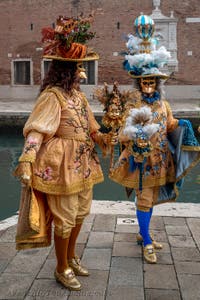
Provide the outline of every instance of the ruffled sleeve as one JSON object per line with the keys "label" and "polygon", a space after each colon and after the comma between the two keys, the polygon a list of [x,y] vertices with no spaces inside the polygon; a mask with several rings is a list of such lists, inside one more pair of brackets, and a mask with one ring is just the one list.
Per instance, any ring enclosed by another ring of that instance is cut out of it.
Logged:
{"label": "ruffled sleeve", "polygon": [[19,159],[20,162],[25,161],[34,162],[38,151],[42,143],[47,141],[54,136],[57,130],[60,123],[61,107],[59,101],[54,93],[50,92],[43,92],[39,97],[33,110],[26,123],[24,127],[23,132],[25,139],[25,143],[24,147],[23,152]]}

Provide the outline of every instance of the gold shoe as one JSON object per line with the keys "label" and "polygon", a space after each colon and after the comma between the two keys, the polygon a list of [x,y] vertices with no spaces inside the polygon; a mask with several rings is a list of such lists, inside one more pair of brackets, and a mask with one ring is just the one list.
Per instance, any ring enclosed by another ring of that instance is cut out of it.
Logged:
{"label": "gold shoe", "polygon": [[146,261],[147,262],[153,264],[157,263],[157,258],[155,253],[154,248],[152,244],[149,244],[144,247],[143,248],[143,254]]}
{"label": "gold shoe", "polygon": [[152,239],[152,244],[154,248],[154,249],[159,250],[161,250],[163,247],[164,246],[160,243]]}
{"label": "gold shoe", "polygon": [[85,267],[81,265],[81,261],[79,257],[78,256],[74,256],[76,257],[69,260],[68,261],[69,265],[73,270],[75,274],[75,275],[82,276],[89,276],[89,272],[86,267]]}
{"label": "gold shoe", "polygon": [[72,269],[68,267],[69,268],[65,269],[63,273],[58,273],[57,270],[55,270],[54,275],[57,281],[61,283],[64,286],[70,290],[78,291],[81,290],[81,284],[75,276],[75,275]]}
{"label": "gold shoe", "polygon": [[[159,250],[163,248],[163,245],[155,240],[154,241],[154,237],[152,233],[150,233],[151,241],[152,239],[152,244],[154,248],[154,249]],[[142,245],[143,243],[143,239],[140,233],[137,233],[136,237],[137,243],[138,245]]]}

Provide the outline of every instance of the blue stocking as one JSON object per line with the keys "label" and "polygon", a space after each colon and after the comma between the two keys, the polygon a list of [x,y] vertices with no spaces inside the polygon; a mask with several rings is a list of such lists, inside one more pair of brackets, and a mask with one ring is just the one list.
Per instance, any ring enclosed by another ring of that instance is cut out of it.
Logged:
{"label": "blue stocking", "polygon": [[150,221],[152,214],[152,209],[149,210],[151,211],[145,211],[137,210],[136,213],[139,225],[140,231],[141,236],[142,235],[144,247],[145,246],[148,244],[152,244],[152,241],[149,233],[149,229]]}

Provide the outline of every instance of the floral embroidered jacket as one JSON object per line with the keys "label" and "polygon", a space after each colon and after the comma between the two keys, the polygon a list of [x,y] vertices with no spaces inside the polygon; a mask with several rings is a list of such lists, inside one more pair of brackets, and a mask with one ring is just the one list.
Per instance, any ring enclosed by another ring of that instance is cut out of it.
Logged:
{"label": "floral embroidered jacket", "polygon": [[98,131],[99,127],[92,113],[84,94],[74,89],[71,96],[67,94],[61,89],[53,87],[47,89],[41,93],[31,114],[24,127],[25,144],[23,152],[19,160],[20,162],[27,161],[32,162],[32,187],[42,192],[52,194],[70,194],[82,191],[83,189],[92,187],[95,184],[103,181],[103,175],[97,155],[94,149],[94,142],[90,135]]}
{"label": "floral embroidered jacket", "polygon": [[[147,187],[160,186],[164,185],[169,182],[175,182],[175,169],[173,159],[168,144],[167,133],[173,130],[178,127],[178,120],[173,117],[168,101],[158,100],[150,104],[149,104],[141,99],[141,94],[138,90],[135,93],[135,99],[132,100],[132,102],[127,103],[125,115],[126,117],[131,109],[138,108],[142,106],[147,106],[151,109],[153,116],[153,122],[159,125],[159,131],[151,137],[151,141],[153,148],[146,160],[144,164],[142,180],[142,186],[143,188]],[[118,160],[115,165],[110,177],[114,181],[126,187],[138,189],[139,187],[139,170],[137,167],[132,173],[130,170],[129,161],[129,157],[132,155],[131,150],[132,146],[130,146],[131,141],[129,141],[128,137],[123,135],[123,127],[120,132],[121,132],[119,137],[122,141],[126,141],[124,144],[125,148],[122,152]]]}

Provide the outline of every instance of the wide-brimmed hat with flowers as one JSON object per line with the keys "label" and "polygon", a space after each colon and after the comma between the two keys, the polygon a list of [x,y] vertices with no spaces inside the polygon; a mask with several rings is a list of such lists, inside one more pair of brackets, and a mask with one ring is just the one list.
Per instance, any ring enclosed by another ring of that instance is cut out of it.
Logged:
{"label": "wide-brimmed hat with flowers", "polygon": [[85,19],[82,15],[76,18],[71,17],[59,16],[56,23],[55,29],[48,27],[42,28],[42,42],[44,43],[43,52],[43,57],[56,60],[70,61],[79,62],[86,61],[95,60],[99,59],[99,55],[86,45],[87,41],[95,37],[95,32],[89,31],[91,24],[93,20],[93,15],[91,15]]}
{"label": "wide-brimmed hat with flowers", "polygon": [[123,64],[124,68],[132,78],[158,77],[162,79],[167,79],[170,75],[165,74],[160,70],[163,66],[167,64],[170,57],[170,52],[163,46],[157,50],[156,48],[157,42],[155,38],[153,38],[154,29],[155,25],[153,20],[149,16],[141,15],[135,19],[134,25],[136,36],[129,34],[127,37],[127,41],[126,46],[128,50],[125,54],[125,59]]}

